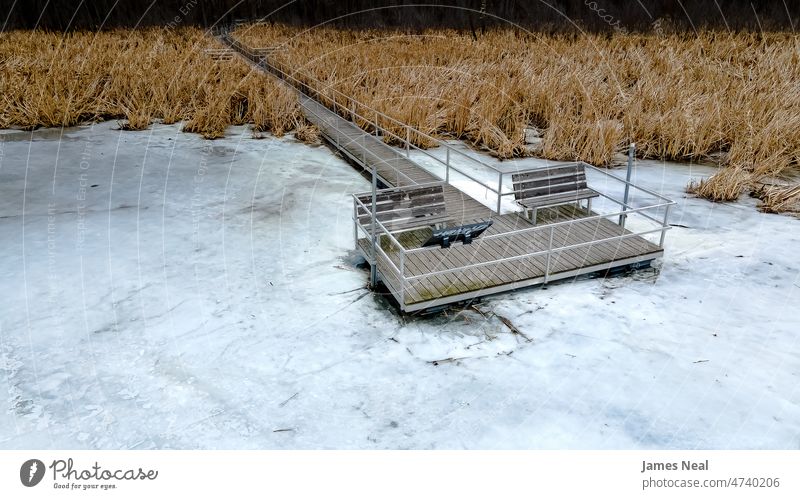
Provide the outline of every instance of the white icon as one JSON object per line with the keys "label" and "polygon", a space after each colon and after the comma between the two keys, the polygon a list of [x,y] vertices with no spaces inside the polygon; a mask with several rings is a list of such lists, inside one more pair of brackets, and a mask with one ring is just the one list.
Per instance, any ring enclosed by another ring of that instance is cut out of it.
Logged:
{"label": "white icon", "polygon": [[37,471],[38,467],[37,462],[35,461],[31,463],[31,467],[30,467],[28,483],[31,483],[33,478]]}

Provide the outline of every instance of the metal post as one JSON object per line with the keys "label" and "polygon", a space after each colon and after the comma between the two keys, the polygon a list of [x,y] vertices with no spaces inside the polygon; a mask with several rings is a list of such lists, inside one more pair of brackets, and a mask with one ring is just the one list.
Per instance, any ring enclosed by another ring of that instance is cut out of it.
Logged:
{"label": "metal post", "polygon": [[358,204],[356,199],[354,196],[353,200],[354,210],[353,217],[354,215],[354,241],[355,249],[358,250],[358,227],[359,223],[358,210]]}
{"label": "metal post", "polygon": [[401,306],[405,304],[404,301],[404,292],[406,281],[404,274],[404,256],[405,252],[403,248],[400,248],[400,268],[399,266],[400,272],[400,287],[401,285],[400,294],[400,300]]}
{"label": "metal post", "polygon": [[371,215],[371,245],[372,259],[370,273],[370,287],[373,288],[376,286],[377,276],[377,265],[376,234],[376,212],[377,176],[376,165],[373,163],[372,168]]}
{"label": "metal post", "polygon": [[446,182],[449,183],[450,173],[450,150],[449,145],[446,150]]}
{"label": "metal post", "polygon": [[551,259],[552,250],[554,234],[554,228],[550,226],[550,233],[548,249],[544,279],[545,286],[548,282],[549,276],[549,271]]}
{"label": "metal post", "polygon": [[660,240],[659,247],[663,248],[665,237],[666,232],[668,225],[668,220],[669,212],[672,204],[667,204],[665,208],[664,222],[663,222]]}
{"label": "metal post", "polygon": [[624,190],[622,213],[619,218],[619,225],[623,228],[625,227],[626,217],[625,211],[627,211],[631,178],[632,174],[633,164],[635,156],[635,143],[631,143],[629,147],[626,178],[626,182]]}
{"label": "metal post", "polygon": [[336,131],[335,136],[335,140],[337,149],[340,149],[339,133],[338,124],[338,119],[334,118],[333,123],[334,127]]}
{"label": "metal post", "polygon": [[406,125],[406,147],[407,157],[410,157],[410,127]]}
{"label": "metal post", "polygon": [[498,172],[498,182],[497,197],[498,195],[497,204],[497,213],[499,216],[501,209],[501,204],[502,198],[501,194],[502,188],[502,172]]}

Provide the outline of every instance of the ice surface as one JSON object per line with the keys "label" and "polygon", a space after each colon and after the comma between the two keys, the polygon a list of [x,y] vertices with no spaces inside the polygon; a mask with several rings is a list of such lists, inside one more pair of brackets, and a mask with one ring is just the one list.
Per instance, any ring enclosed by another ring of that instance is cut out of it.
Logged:
{"label": "ice surface", "polygon": [[[209,142],[168,125],[141,132],[119,132],[109,123],[58,131],[0,133],[0,385],[6,393],[0,417],[0,448],[800,448],[800,311],[800,222],[790,217],[758,213],[751,198],[730,204],[714,204],[684,195],[686,181],[711,174],[709,167],[640,162],[635,181],[678,200],[660,269],[605,279],[585,280],[523,290],[486,299],[477,310],[453,310],[431,317],[400,316],[385,299],[365,291],[366,274],[353,251],[350,193],[367,190],[370,183],[325,147],[308,147],[290,138],[253,140],[245,128],[232,128],[225,139]],[[493,314],[506,318],[529,339],[516,335]]]}

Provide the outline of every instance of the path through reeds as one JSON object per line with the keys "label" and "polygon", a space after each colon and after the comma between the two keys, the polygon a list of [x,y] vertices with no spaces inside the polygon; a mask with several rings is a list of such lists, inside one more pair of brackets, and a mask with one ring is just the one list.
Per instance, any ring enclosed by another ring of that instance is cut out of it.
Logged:
{"label": "path through reeds", "polygon": [[[718,174],[689,188],[700,196],[719,201],[734,200],[766,179],[782,179],[797,173],[800,158],[800,41],[796,35],[776,33],[587,34],[539,35],[512,29],[493,29],[478,37],[452,30],[434,30],[412,34],[383,30],[302,29],[277,25],[242,25],[234,35],[251,47],[281,47],[273,56],[293,69],[298,78],[322,89],[334,89],[432,135],[465,140],[502,158],[535,155],[557,160],[580,160],[608,166],[630,141],[636,143],[639,157],[679,161],[713,161],[722,167]],[[166,123],[183,122],[184,130],[210,138],[221,137],[229,124],[251,124],[255,135],[268,131],[278,136],[299,128],[298,138],[315,141],[318,134],[302,120],[294,93],[268,77],[252,70],[238,58],[215,62],[204,49],[222,47],[200,29],[152,29],[62,34],[16,31],[0,34],[0,129],[14,126],[26,128],[71,126],[87,120],[118,119],[124,129],[144,129],[156,120]],[[782,209],[787,202],[782,196],[764,196],[765,210]],[[418,146],[428,146],[421,135]]]}
{"label": "path through reeds", "polygon": [[[608,166],[629,142],[636,142],[639,157],[679,161],[712,161],[724,167],[718,174],[693,189],[697,194],[718,201],[733,200],[764,177],[781,177],[796,171],[800,158],[800,39],[793,34],[709,32],[670,34],[572,34],[556,36],[532,34],[512,29],[491,30],[475,39],[468,33],[441,30],[412,34],[382,30],[345,31],[323,28],[308,30],[266,25],[241,26],[234,34],[251,47],[283,47],[275,56],[295,69],[298,77],[320,88],[332,88],[430,134],[467,140],[502,158],[530,154],[558,160],[580,160]],[[530,135],[542,136],[531,145]]]}

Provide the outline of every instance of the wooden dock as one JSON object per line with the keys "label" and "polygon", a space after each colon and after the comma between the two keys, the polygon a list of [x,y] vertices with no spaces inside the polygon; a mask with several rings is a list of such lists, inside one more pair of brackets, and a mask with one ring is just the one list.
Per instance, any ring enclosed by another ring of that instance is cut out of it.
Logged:
{"label": "wooden dock", "polygon": [[[671,201],[656,206],[665,206],[664,222],[656,229],[636,234],[624,228],[624,215],[616,222],[617,213],[605,216],[575,204],[538,209],[535,221],[528,220],[522,212],[502,213],[483,204],[411,160],[406,150],[388,145],[376,118],[373,132],[367,131],[320,103],[309,86],[292,79],[279,63],[269,62],[261,55],[252,53],[228,36],[222,39],[257,67],[282,79],[297,90],[303,112],[308,120],[319,128],[326,140],[356,165],[368,172],[374,168],[382,186],[403,188],[439,184],[443,187],[447,216],[445,226],[453,227],[490,220],[494,222],[485,233],[470,244],[454,244],[448,248],[422,246],[434,230],[428,227],[393,233],[383,228],[378,231],[375,261],[378,276],[395,298],[402,310],[410,312],[474,299],[478,297],[529,286],[627,266],[644,265],[663,255],[663,234],[668,228],[666,221]],[[361,225],[354,216],[356,246],[369,262],[373,259],[369,224]],[[643,236],[661,231],[661,244],[653,243]],[[501,174],[497,192],[499,198],[503,182]],[[450,165],[448,152],[448,179]]]}
{"label": "wooden dock", "polygon": [[[306,118],[319,128],[325,138],[352,161],[368,172],[374,164],[381,183],[388,187],[404,187],[434,183],[442,180],[409,159],[403,151],[388,145],[380,137],[367,133],[350,121],[345,120],[312,98],[300,94],[300,104]],[[449,184],[444,184],[445,201],[448,213],[453,214],[453,222],[461,225],[477,219],[482,221],[491,218],[494,212],[489,208]]]}
{"label": "wooden dock", "polygon": [[[387,286],[395,297],[403,296],[402,308],[407,311],[423,309],[534,285],[651,261],[663,255],[663,249],[639,236],[603,242],[593,242],[632,233],[605,219],[582,221],[578,217],[590,215],[584,210],[568,207],[550,208],[539,214],[539,219],[546,223],[567,222],[554,229],[552,249],[548,250],[550,235],[546,225],[542,225],[542,230],[501,236],[533,225],[528,220],[516,214],[496,215],[490,218],[495,222],[484,234],[469,245],[455,245],[448,249],[428,248],[421,251],[405,253],[404,276],[406,283],[395,269],[400,267],[400,252],[386,243],[384,235],[380,241],[384,252],[378,254],[378,270]],[[430,234],[430,229],[406,233],[398,240],[408,250],[418,249]],[[370,239],[362,236],[357,242],[365,256],[370,255]],[[561,248],[587,242],[591,244],[577,248]]]}

